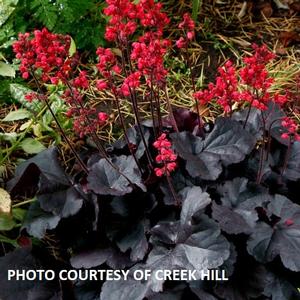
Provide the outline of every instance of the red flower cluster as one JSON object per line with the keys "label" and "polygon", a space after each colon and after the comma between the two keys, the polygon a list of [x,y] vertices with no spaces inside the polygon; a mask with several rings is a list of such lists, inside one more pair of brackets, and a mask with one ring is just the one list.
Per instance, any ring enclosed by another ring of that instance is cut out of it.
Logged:
{"label": "red flower cluster", "polygon": [[19,34],[18,40],[13,45],[13,50],[15,53],[17,58],[21,60],[20,71],[24,79],[28,79],[31,72],[38,70],[42,70],[41,79],[42,81],[46,82],[50,81],[55,84],[57,83],[59,79],[63,80],[70,73],[72,59],[68,57],[68,52],[70,45],[70,37],[68,36],[50,33],[46,28],[40,30],[35,30],[33,33],[33,38],[29,33]]}
{"label": "red flower cluster", "polygon": [[87,78],[87,72],[85,71],[80,71],[79,74],[80,75],[73,80],[73,85],[78,88],[87,89],[89,86],[89,82]]}
{"label": "red flower cluster", "polygon": [[142,0],[136,5],[137,11],[137,17],[140,21],[143,26],[145,27],[149,26],[150,27],[155,27],[157,31],[157,34],[162,35],[162,31],[165,26],[169,24],[170,21],[166,14],[161,11],[162,7],[162,3],[155,3],[154,0]]}
{"label": "red flower cluster", "polygon": [[121,72],[121,68],[118,64],[115,56],[113,52],[109,48],[105,49],[106,48],[99,47],[96,52],[96,53],[98,57],[98,64],[96,65],[101,74],[104,78],[110,78],[112,75],[112,71],[118,74]]}
{"label": "red flower cluster", "polygon": [[[242,101],[247,102],[252,106],[265,111],[269,102],[273,101],[281,106],[285,104],[287,100],[287,95],[276,94],[272,97],[268,91],[273,82],[273,79],[269,77],[269,75],[265,65],[276,56],[267,49],[265,45],[259,47],[254,43],[253,48],[255,51],[253,56],[244,58],[245,65],[238,73],[230,60],[226,62],[223,68],[218,68],[219,75],[216,79],[216,83],[214,84],[210,83],[207,90],[201,91],[194,93],[194,97],[202,104],[205,104],[214,99],[223,109],[226,113],[232,110],[232,103]],[[240,91],[239,89],[239,85],[238,74],[242,80],[239,82],[245,85],[244,90]]]}
{"label": "red flower cluster", "polygon": [[82,138],[85,136],[96,132],[98,127],[104,126],[108,118],[107,114],[103,112],[100,112],[97,114],[95,109],[77,108],[73,107],[68,110],[65,116],[69,117],[73,117],[74,119],[73,127],[76,133]]}
{"label": "red flower cluster", "polygon": [[130,95],[130,91],[140,86],[140,80],[141,74],[139,71],[135,71],[137,72],[132,73],[128,76],[125,79],[119,91],[121,95],[125,96],[125,97]]}
{"label": "red flower cluster", "polygon": [[124,44],[128,43],[128,37],[132,35],[136,30],[138,20],[145,27],[151,26],[156,28],[158,34],[162,36],[162,31],[163,27],[169,23],[169,19],[166,14],[161,12],[162,4],[160,3],[155,3],[154,0],[142,0],[135,4],[128,0],[106,0],[108,5],[104,10],[104,14],[111,17],[106,28],[105,37],[108,41],[120,42]]}
{"label": "red flower cluster", "polygon": [[194,96],[202,105],[214,99],[215,99],[218,104],[223,107],[225,112],[231,112],[233,102],[236,102],[240,100],[240,94],[238,91],[238,81],[237,77],[236,70],[231,61],[227,61],[223,67],[218,68],[219,75],[216,79],[215,86],[211,82],[209,85],[209,90],[201,91],[194,93]]}
{"label": "red flower cluster", "polygon": [[160,168],[155,168],[155,172],[156,176],[160,177],[164,175],[168,175],[171,173],[170,172],[174,171],[177,165],[176,162],[177,156],[173,151],[171,148],[172,145],[170,141],[166,138],[166,134],[164,132],[153,144],[153,145],[159,152],[159,153],[156,157],[156,162],[160,164],[165,164]]}
{"label": "red flower cluster", "polygon": [[187,46],[188,42],[192,40],[194,38],[195,34],[194,27],[195,29],[195,24],[194,22],[188,13],[185,13],[183,17],[183,21],[179,24],[179,29],[181,29],[185,31],[185,35],[184,37],[180,37],[179,40],[176,41],[176,46],[179,48],[183,48]]}
{"label": "red flower cluster", "polygon": [[298,128],[298,126],[295,121],[289,118],[290,117],[286,117],[282,120],[281,124],[286,131],[286,132],[281,135],[282,138],[285,139],[291,139],[296,141],[300,141],[300,136],[297,132]]}
{"label": "red flower cluster", "polygon": [[137,62],[137,68],[143,75],[147,77],[148,82],[151,81],[159,85],[163,85],[165,82],[165,78],[167,74],[167,71],[164,67],[164,57],[170,44],[171,43],[167,40],[156,39],[150,32],[141,37],[139,42],[134,42],[132,45],[131,60]]}
{"label": "red flower cluster", "polygon": [[269,77],[268,71],[266,69],[266,64],[275,58],[275,54],[268,50],[265,45],[259,46],[253,43],[252,47],[254,50],[254,56],[244,58],[245,67],[240,70],[240,75],[242,82],[248,86],[248,90],[241,94],[241,98],[245,101],[250,102],[252,106],[257,108],[263,110],[267,109],[267,105],[271,98],[270,93],[269,95],[268,90],[273,83],[273,79]]}
{"label": "red flower cluster", "polygon": [[117,41],[126,42],[128,37],[134,33],[137,26],[135,21],[132,20],[136,18],[136,7],[131,1],[127,0],[106,0],[108,6],[104,10],[104,14],[111,17],[106,28],[105,37],[108,41],[112,41],[116,42]]}

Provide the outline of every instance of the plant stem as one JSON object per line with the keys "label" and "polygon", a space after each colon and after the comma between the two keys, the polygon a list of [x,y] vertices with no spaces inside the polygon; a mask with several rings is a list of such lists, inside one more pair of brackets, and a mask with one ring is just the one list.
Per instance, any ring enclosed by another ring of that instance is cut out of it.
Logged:
{"label": "plant stem", "polygon": [[[95,143],[97,148],[99,152],[112,168],[114,169],[121,175],[131,184],[132,184],[128,177],[123,173],[119,170],[119,168],[114,165],[111,161],[106,152],[105,149],[101,143],[101,142],[98,136],[95,132],[92,132],[91,135],[92,138]],[[67,79],[66,81],[67,85],[70,90],[71,95],[73,100],[83,109],[84,109],[83,105],[76,98],[73,93],[72,88],[69,83]],[[85,117],[89,124],[92,122],[88,115],[85,116]]]}
{"label": "plant stem", "polygon": [[249,106],[247,114],[245,121],[243,125],[243,129],[245,129],[247,123],[249,118],[252,106],[252,104],[254,100],[255,99],[252,99]]}
{"label": "plant stem", "polygon": [[136,120],[138,130],[145,148],[146,155],[151,169],[153,168],[152,164],[152,160],[150,152],[147,144],[143,133],[139,116],[138,107],[136,97],[136,92],[134,88],[133,92],[130,87],[130,92],[132,103],[133,108]]}
{"label": "plant stem", "polygon": [[34,197],[33,199],[29,199],[15,204],[11,206],[13,207],[11,208],[14,208],[22,206],[29,203],[35,202],[36,200]]}
{"label": "plant stem", "polygon": [[154,98],[156,105],[158,119],[159,133],[162,129],[162,118],[160,108],[160,104],[159,91],[159,87],[157,87],[158,91],[156,93],[155,89],[153,90],[154,96]]}
{"label": "plant stem", "polygon": [[[186,59],[187,65],[190,71],[192,85],[194,93],[196,92],[195,80],[194,78],[193,71],[191,66],[190,59],[188,53],[188,43],[186,43]],[[195,104],[197,113],[198,124],[199,130],[201,130],[203,126],[201,118],[199,104],[197,100],[198,99],[193,99],[195,100]]]}
{"label": "plant stem", "polygon": [[[108,156],[97,134],[98,133],[92,132],[91,135],[91,137],[95,144],[99,152],[104,158],[108,158]],[[84,110],[85,109],[82,103],[75,98],[77,97],[75,97],[71,86],[67,79],[65,78],[66,83],[68,88],[69,88],[73,101],[77,103],[76,104],[80,106],[80,108]],[[85,115],[85,120],[86,118],[85,125],[87,126],[90,124],[92,124],[92,120],[90,119],[88,115]],[[80,111],[77,106],[76,108],[77,112],[80,116]]]}
{"label": "plant stem", "polygon": [[283,166],[281,172],[281,176],[282,178],[283,174],[287,167],[291,152],[293,143],[293,141],[291,137],[289,137],[289,142],[285,157]]}
{"label": "plant stem", "polygon": [[[137,102],[136,91],[134,88],[129,87],[131,103],[132,103],[133,110],[135,117],[138,130],[141,138],[144,145],[146,154],[149,164],[150,168],[153,169],[152,162],[152,160],[148,146],[145,140],[139,116],[138,106]],[[126,71],[126,67],[125,60],[127,54],[127,58],[130,71],[132,74],[132,67],[130,59],[129,50],[129,46],[127,42],[126,46],[121,46],[122,56],[121,54],[123,67]]]}
{"label": "plant stem", "polygon": [[170,101],[167,88],[165,85],[165,92],[167,104],[170,117],[173,128],[176,132],[179,132],[176,122],[173,112]]}
{"label": "plant stem", "polygon": [[267,148],[266,161],[267,161],[269,156],[271,144],[271,130],[273,125],[278,121],[282,119],[283,118],[279,118],[274,120],[270,123],[268,130],[267,144]]}
{"label": "plant stem", "polygon": [[175,205],[178,206],[179,206],[179,202],[178,198],[176,194],[176,192],[173,185],[172,181],[171,176],[167,174],[166,177],[171,193],[175,202]]}
{"label": "plant stem", "polygon": [[261,111],[261,113],[263,124],[263,137],[261,149],[260,154],[259,165],[259,169],[257,174],[256,183],[259,184],[260,184],[262,176],[262,171],[264,163],[265,158],[264,160],[265,147],[266,143],[265,144],[266,132],[266,123],[265,118],[263,114],[263,111]]}
{"label": "plant stem", "polygon": [[155,140],[158,136],[158,134],[156,130],[155,114],[154,112],[153,95],[153,74],[151,71],[150,82],[151,82],[150,89],[150,107],[152,119],[154,132],[155,138]]}
{"label": "plant stem", "polygon": [[[79,156],[72,144],[66,135],[58,120],[51,107],[47,98],[46,96],[44,99],[44,100],[49,110],[61,133],[77,160],[80,165],[85,173],[88,174],[88,170],[85,164]],[[40,94],[44,94],[43,93],[40,86],[38,81],[33,71],[31,69],[31,73],[34,79]],[[40,98],[39,94],[38,97],[39,98]],[[43,99],[38,99],[41,100]]]}
{"label": "plant stem", "polygon": [[132,148],[131,147],[125,123],[120,106],[119,100],[116,92],[113,86],[112,85],[112,89],[114,96],[117,108],[120,120],[120,123],[123,130],[125,139],[128,146],[128,148],[135,161],[136,164],[139,169],[139,170],[143,175],[142,169],[136,156]]}

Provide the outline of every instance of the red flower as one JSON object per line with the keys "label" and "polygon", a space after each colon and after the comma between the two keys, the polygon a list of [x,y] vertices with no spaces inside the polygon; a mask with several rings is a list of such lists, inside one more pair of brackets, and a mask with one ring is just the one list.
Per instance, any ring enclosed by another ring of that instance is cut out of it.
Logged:
{"label": "red flower", "polygon": [[106,27],[105,38],[109,41],[113,41],[118,42],[116,41],[126,42],[129,36],[133,34],[136,29],[136,22],[131,20],[136,17],[136,7],[131,1],[127,0],[106,0],[108,6],[103,10],[104,14],[111,17],[107,24],[110,24]]}
{"label": "red flower", "polygon": [[179,48],[183,48],[187,46],[188,42],[192,40],[194,38],[195,34],[194,27],[195,29],[195,24],[194,22],[188,13],[185,13],[183,17],[183,21],[179,24],[178,28],[184,30],[184,37],[180,37],[179,40],[176,41],[176,46]]}
{"label": "red flower", "polygon": [[80,71],[79,76],[73,80],[73,84],[75,87],[79,87],[83,89],[87,89],[89,87],[89,83],[86,75],[87,74],[86,71]]}
{"label": "red flower", "polygon": [[108,118],[108,115],[107,114],[103,112],[99,112],[98,115],[98,119],[100,124],[102,124],[106,122]]}
{"label": "red flower", "polygon": [[294,221],[291,219],[287,219],[284,223],[286,224],[284,225],[290,226],[294,224]]}
{"label": "red flower", "polygon": [[164,57],[170,44],[169,40],[158,39],[155,35],[151,34],[145,34],[141,39],[140,37],[140,42],[134,42],[132,45],[131,59],[137,62],[137,67],[140,72],[145,76],[147,76],[149,80],[158,85],[164,84],[167,71],[164,66]]}
{"label": "red flower", "polygon": [[195,27],[195,23],[194,22],[188,13],[185,13],[183,17],[183,21],[178,25],[179,29],[185,29],[189,31],[193,31]]}
{"label": "red flower", "polygon": [[300,136],[297,132],[298,130],[298,126],[295,121],[289,118],[290,117],[286,117],[282,119],[281,124],[285,130],[286,132],[285,131],[282,135],[281,133],[281,138],[286,139],[292,138],[297,141],[300,141]]}
{"label": "red flower", "polygon": [[28,79],[31,72],[34,72],[39,69],[43,72],[40,77],[42,81],[47,82],[51,80],[53,84],[58,84],[58,79],[63,79],[67,78],[71,69],[71,64],[72,60],[69,56],[70,38],[69,36],[50,33],[46,28],[40,30],[35,30],[32,37],[29,33],[19,34],[18,39],[13,45],[13,51],[15,52],[16,56],[21,62],[19,69],[24,79]]}
{"label": "red flower", "polygon": [[176,41],[176,46],[180,49],[186,47],[186,42],[184,38],[182,37],[180,37],[179,40]]}
{"label": "red flower", "polygon": [[125,79],[120,89],[120,93],[124,96],[129,96],[130,94],[130,90],[133,89],[134,89],[140,86],[140,81],[141,73],[138,71],[135,72],[131,74],[127,77]]}
{"label": "red flower", "polygon": [[99,91],[105,90],[108,86],[107,82],[104,80],[97,80],[96,82],[96,86]]}
{"label": "red flower", "polygon": [[168,175],[173,171],[174,171],[177,165],[176,162],[177,156],[173,151],[171,148],[172,144],[171,143],[167,138],[165,133],[163,133],[153,144],[153,145],[159,152],[155,159],[157,163],[162,164],[163,164],[163,166],[159,168],[155,168],[155,172],[156,176],[160,177],[164,175]]}

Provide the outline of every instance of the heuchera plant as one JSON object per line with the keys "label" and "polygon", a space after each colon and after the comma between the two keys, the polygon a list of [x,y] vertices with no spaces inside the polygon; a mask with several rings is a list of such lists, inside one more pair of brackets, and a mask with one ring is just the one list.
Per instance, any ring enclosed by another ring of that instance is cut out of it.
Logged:
{"label": "heuchera plant", "polygon": [[[108,0],[104,12],[109,18],[105,38],[114,44],[114,48],[98,48],[97,75],[81,64],[79,55],[70,51],[71,38],[55,34],[44,29],[20,35],[13,48],[19,61],[21,75],[36,85],[36,93],[27,96],[30,102],[34,97],[50,106],[45,87],[49,83],[59,86],[59,94],[70,106],[67,116],[74,118],[74,130],[81,137],[89,137],[96,147],[88,153],[78,153],[53,114],[54,120],[77,160],[76,174],[68,175],[60,165],[58,149],[51,147],[17,167],[15,176],[8,184],[11,196],[16,198],[23,195],[37,197],[31,205],[19,234],[20,247],[0,259],[1,299],[100,299],[104,300],[181,299],[277,299],[299,299],[300,243],[300,209],[298,196],[300,175],[300,147],[297,123],[284,112],[284,105],[293,99],[290,95],[270,92],[273,81],[265,65],[275,57],[265,46],[253,45],[253,55],[244,58],[242,68],[238,69],[231,60],[219,68],[215,83],[209,83],[206,90],[196,91],[193,71],[191,77],[196,113],[186,109],[172,110],[166,85],[168,72],[163,59],[173,43],[163,37],[163,28],[170,22],[160,3],[149,0],[134,2],[127,0]],[[159,281],[153,276],[146,281],[134,281],[131,275],[126,281],[60,281],[7,281],[7,269],[51,269],[58,273],[62,269],[129,269],[131,274],[136,270],[203,270],[214,269],[225,270],[228,281],[195,280],[191,281]],[[118,120],[124,132],[124,137],[109,147],[104,146],[96,131],[112,121],[106,112],[90,107],[89,89],[96,93],[106,93],[118,110]],[[187,65],[191,68],[187,52],[189,43],[195,38],[194,23],[186,13],[178,28],[184,33],[175,43],[178,51],[185,51]],[[209,128],[199,113],[198,105],[210,105],[213,101],[225,111]],[[121,107],[123,99],[130,101],[136,122],[135,126],[128,128]],[[144,122],[140,116],[140,101],[148,101],[151,113],[151,122]],[[161,114],[160,97],[165,97],[169,113],[167,117]]]}

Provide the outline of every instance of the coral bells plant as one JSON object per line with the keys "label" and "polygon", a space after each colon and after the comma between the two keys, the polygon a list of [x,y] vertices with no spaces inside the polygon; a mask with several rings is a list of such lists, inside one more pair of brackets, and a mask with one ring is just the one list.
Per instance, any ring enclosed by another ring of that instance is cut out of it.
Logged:
{"label": "coral bells plant", "polygon": [[[162,299],[299,299],[300,273],[300,207],[299,203],[300,157],[299,129],[293,111],[284,109],[292,100],[287,91],[271,92],[274,82],[266,65],[276,57],[266,46],[253,45],[252,54],[244,58],[240,69],[231,59],[218,68],[215,82],[208,83],[206,90],[197,90],[195,83],[196,73],[189,61],[189,44],[195,37],[195,25],[187,13],[178,26],[183,36],[176,41],[165,39],[164,27],[170,23],[160,4],[151,0],[132,1],[126,0],[108,0],[104,13],[109,18],[105,36],[112,48],[99,47],[96,52],[97,62],[91,67],[83,64],[80,54],[70,54],[70,37],[49,33],[46,29],[20,35],[13,47],[20,64],[20,73],[37,91],[26,96],[29,102],[35,99],[45,102],[77,161],[69,160],[71,175],[63,169],[57,148],[51,147],[17,167],[15,176],[7,185],[12,198],[30,197],[37,200],[31,201],[18,239],[20,246],[0,259],[0,299],[18,299],[18,291],[22,290],[22,299],[77,299],[125,300]],[[168,70],[164,63],[165,57],[172,45],[186,54],[186,62],[191,71],[192,93],[195,99],[196,112],[188,109],[173,110],[168,94]],[[93,143],[86,144],[83,151],[76,149],[51,109],[49,94],[46,87],[55,86],[55,92],[69,107],[67,114],[73,121],[75,133],[82,139],[89,138]],[[53,281],[41,280],[24,285],[23,281],[7,280],[7,269],[46,269],[50,266],[57,275]],[[123,137],[110,145],[104,144],[98,133],[105,125],[116,126],[116,121],[123,131]],[[219,106],[223,112],[208,127],[198,108],[199,104]],[[99,109],[96,101],[101,95],[110,100],[117,110],[117,119],[112,119],[110,111],[105,112]],[[89,274],[99,270],[115,274],[122,269],[129,276],[111,280],[100,272],[90,281]],[[61,269],[81,272],[83,277],[58,280]],[[135,121],[132,126],[122,110],[123,103],[130,104]],[[149,103],[151,120],[143,120],[141,116],[141,103]],[[208,269],[226,276],[220,281],[207,279]],[[136,270],[151,272],[149,278],[135,280]],[[167,105],[168,115],[162,115],[161,98]],[[171,275],[159,279],[156,275],[165,270]],[[189,279],[185,274],[194,274]]]}

